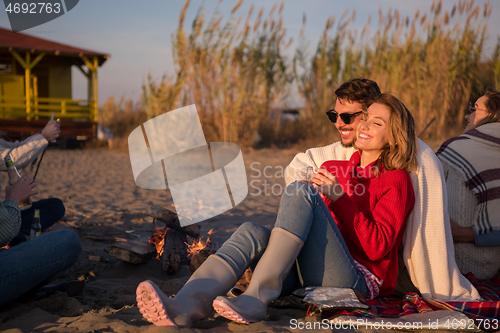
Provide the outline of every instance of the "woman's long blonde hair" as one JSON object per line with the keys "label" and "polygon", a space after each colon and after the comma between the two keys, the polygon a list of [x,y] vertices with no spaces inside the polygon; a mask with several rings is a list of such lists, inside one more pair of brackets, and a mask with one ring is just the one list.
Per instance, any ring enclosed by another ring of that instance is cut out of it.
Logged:
{"label": "woman's long blonde hair", "polygon": [[389,141],[389,146],[384,149],[374,167],[378,170],[382,163],[386,171],[395,169],[399,169],[411,172],[417,170],[417,163],[416,159],[418,147],[415,129],[415,122],[413,116],[402,102],[391,94],[383,93],[374,98],[371,104],[380,104],[385,106],[390,110],[389,127],[388,133]]}

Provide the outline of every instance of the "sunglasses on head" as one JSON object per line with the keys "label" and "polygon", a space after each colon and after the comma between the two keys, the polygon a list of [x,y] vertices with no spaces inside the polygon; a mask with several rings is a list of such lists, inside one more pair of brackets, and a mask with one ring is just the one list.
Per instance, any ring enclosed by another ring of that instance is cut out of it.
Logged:
{"label": "sunglasses on head", "polygon": [[351,123],[352,119],[353,118],[362,113],[363,113],[363,111],[359,111],[354,113],[342,113],[340,114],[335,111],[335,109],[333,109],[326,112],[326,113],[332,123],[336,123],[336,122],[339,116],[341,119],[346,125]]}

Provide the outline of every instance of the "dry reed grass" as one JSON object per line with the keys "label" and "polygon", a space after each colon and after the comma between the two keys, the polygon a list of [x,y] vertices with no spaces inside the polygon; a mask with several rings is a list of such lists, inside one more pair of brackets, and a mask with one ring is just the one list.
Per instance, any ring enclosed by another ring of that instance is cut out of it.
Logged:
{"label": "dry reed grass", "polygon": [[[343,13],[333,32],[335,17],[328,18],[322,38],[310,63],[307,63],[305,43],[301,43],[295,58],[295,66],[302,68],[302,74],[297,76],[300,90],[306,99],[305,113],[315,119],[326,110],[333,106],[335,98],[334,91],[339,84],[352,77],[365,77],[375,80],[383,91],[393,93],[402,100],[413,114],[416,120],[418,133],[424,129],[435,116],[435,122],[426,130],[425,137],[444,138],[461,132],[465,126],[463,120],[468,103],[481,95],[487,86],[495,86],[500,89],[499,39],[496,50],[490,58],[483,54],[486,36],[487,20],[491,14],[491,4],[486,3],[483,9],[472,1],[459,1],[450,12],[442,10],[442,1],[433,2],[429,12],[421,14],[418,10],[412,18],[403,16],[396,10],[390,10],[386,15],[379,9],[378,29],[374,34],[369,31],[370,18],[366,23],[361,33],[349,27],[355,16],[355,11]],[[314,129],[321,128],[323,133],[330,131],[330,127],[321,119],[315,124]]]}
{"label": "dry reed grass", "polygon": [[[209,18],[204,8],[200,7],[188,33],[184,27],[184,20],[190,1],[186,0],[180,14],[178,29],[172,35],[172,48],[176,74],[155,81],[149,76],[143,84],[142,107],[134,106],[130,102],[109,100],[104,107],[103,121],[119,137],[124,136],[145,120],[185,105],[196,104],[207,141],[229,141],[245,146],[253,146],[258,135],[262,144],[279,144],[306,138],[311,139],[323,138],[327,143],[337,139],[338,135],[323,113],[335,104],[335,90],[341,83],[353,77],[367,77],[378,82],[382,91],[393,93],[403,101],[416,118],[417,132],[422,131],[431,120],[436,119],[423,135],[426,139],[443,139],[461,132],[464,127],[463,119],[468,103],[479,97],[488,86],[500,88],[500,36],[494,52],[490,55],[485,54],[486,30],[492,7],[488,2],[482,7],[469,0],[460,0],[451,11],[443,11],[441,0],[433,2],[429,11],[422,13],[418,11],[411,17],[404,17],[396,10],[390,10],[385,14],[379,9],[378,30],[370,32],[371,17],[366,23],[361,33],[351,27],[356,15],[355,10],[344,12],[340,18],[330,17],[316,48],[311,55],[303,33],[306,23],[305,15],[298,45],[293,59],[287,59],[282,52],[292,43],[283,25],[283,3],[274,5],[265,18],[263,7],[252,21],[253,5],[245,16],[235,16],[243,0],[235,5],[226,21],[217,8]],[[297,94],[297,89],[304,102],[299,121],[282,123],[279,114],[271,110],[290,94]]]}

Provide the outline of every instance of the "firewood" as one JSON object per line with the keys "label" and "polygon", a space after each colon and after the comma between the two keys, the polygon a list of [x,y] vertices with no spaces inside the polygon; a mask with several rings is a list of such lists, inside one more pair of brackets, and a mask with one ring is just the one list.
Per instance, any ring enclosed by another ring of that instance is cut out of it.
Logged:
{"label": "firewood", "polygon": [[149,202],[147,210],[147,214],[156,219],[165,223],[168,228],[176,230],[181,232],[194,238],[198,238],[200,234],[200,228],[198,224],[192,224],[185,227],[181,227],[178,218],[177,214],[167,209],[161,207],[151,202]]}
{"label": "firewood", "polygon": [[192,275],[203,263],[209,256],[216,253],[218,251],[203,249],[193,256],[190,262],[190,266],[189,268]]}
{"label": "firewood", "polygon": [[112,246],[109,253],[111,256],[130,263],[138,264],[148,262],[153,257],[156,252],[155,246],[151,244],[146,240],[141,241],[133,240],[129,240],[129,241],[118,244]]}
{"label": "firewood", "polygon": [[188,264],[187,257],[187,248],[185,242],[187,242],[187,236],[183,233],[173,229],[171,229],[165,234],[163,252],[161,256],[161,260],[162,268],[170,275],[174,274],[178,271],[180,264]]}

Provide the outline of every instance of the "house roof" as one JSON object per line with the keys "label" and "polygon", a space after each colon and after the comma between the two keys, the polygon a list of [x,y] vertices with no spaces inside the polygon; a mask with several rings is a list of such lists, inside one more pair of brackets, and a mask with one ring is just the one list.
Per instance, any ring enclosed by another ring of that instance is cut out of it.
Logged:
{"label": "house roof", "polygon": [[99,60],[99,65],[101,65],[111,56],[108,54],[98,52],[75,47],[59,43],[17,32],[15,33],[9,30],[0,27],[0,49],[9,49],[23,51],[30,51],[33,53],[42,53],[40,52],[52,53],[58,56],[71,56],[78,57],[82,55],[91,56],[97,56]]}

